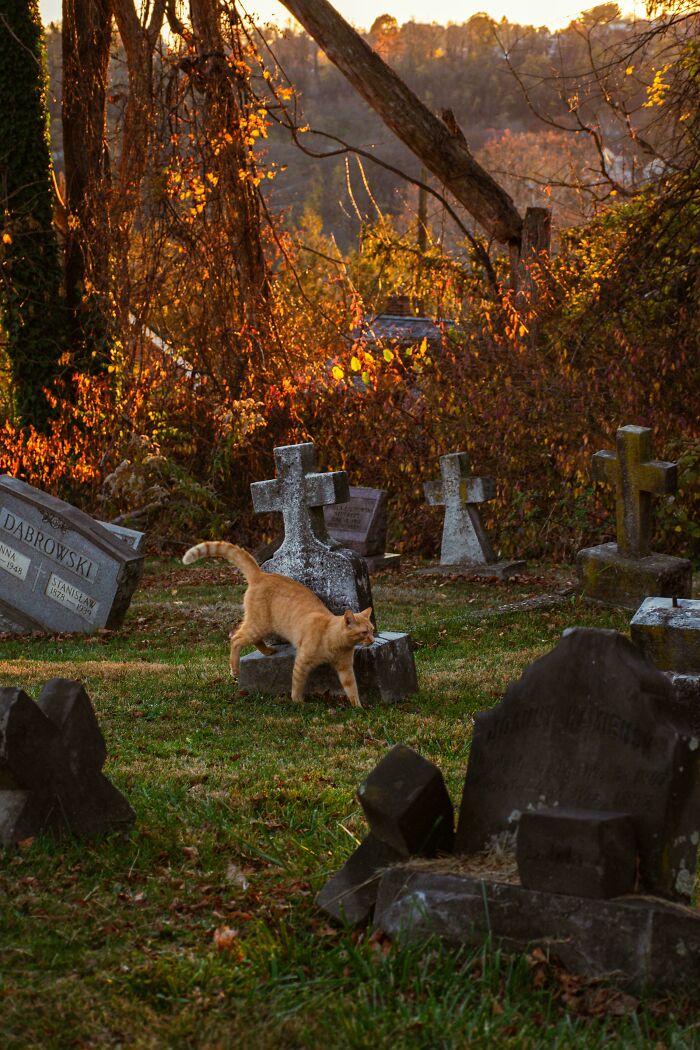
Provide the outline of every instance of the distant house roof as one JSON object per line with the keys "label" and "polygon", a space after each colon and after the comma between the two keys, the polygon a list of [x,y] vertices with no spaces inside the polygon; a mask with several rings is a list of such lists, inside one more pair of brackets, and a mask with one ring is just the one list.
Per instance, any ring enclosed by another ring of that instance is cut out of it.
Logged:
{"label": "distant house roof", "polygon": [[408,296],[393,296],[388,299],[382,312],[365,317],[352,332],[353,342],[361,338],[370,343],[392,343],[400,347],[407,347],[419,344],[425,339],[431,348],[441,347],[445,329],[454,326],[450,320],[438,321],[428,317],[413,315],[410,310],[410,302]]}

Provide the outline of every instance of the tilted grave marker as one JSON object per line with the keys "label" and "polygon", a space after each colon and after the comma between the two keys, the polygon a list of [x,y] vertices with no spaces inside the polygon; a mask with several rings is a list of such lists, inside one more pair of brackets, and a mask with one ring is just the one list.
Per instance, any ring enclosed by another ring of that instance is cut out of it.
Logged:
{"label": "tilted grave marker", "polygon": [[616,439],[617,451],[600,451],[593,455],[593,475],[598,480],[608,481],[615,485],[617,541],[581,550],[577,558],[582,579],[584,596],[600,603],[636,609],[646,596],[690,597],[692,581],[692,568],[689,560],[651,553],[652,512],[652,496],[674,493],[677,486],[677,465],[671,462],[651,460],[651,429],[642,427],[626,426],[618,429]]}
{"label": "tilted grave marker", "polygon": [[555,648],[527,668],[520,680],[510,685],[503,700],[491,710],[477,714],[463,794],[455,846],[456,852],[471,855],[505,834],[516,835],[520,813],[542,807],[569,807],[630,815],[637,836],[642,884],[650,892],[674,899],[689,901],[694,883],[697,846],[700,833],[700,746],[676,712],[672,685],[630,641],[615,631],[577,628],[566,632]]}
{"label": "tilted grave marker", "polygon": [[102,627],[117,628],[122,622],[143,569],[143,553],[80,510],[9,475],[0,476],[0,630],[10,632],[90,632]]}
{"label": "tilted grave marker", "polygon": [[348,502],[324,506],[325,525],[332,540],[358,553],[364,560],[369,572],[400,567],[400,554],[385,554],[387,527],[387,495],[384,490],[350,486]]}
{"label": "tilted grave marker", "polygon": [[44,832],[59,836],[69,831],[80,838],[90,838],[132,824],[135,814],[124,797],[101,772],[106,756],[105,743],[89,698],[80,682],[56,678],[46,684],[35,704],[20,688],[0,688],[0,844],[9,845]]}
{"label": "tilted grave marker", "polygon": [[479,505],[494,498],[496,493],[494,479],[472,476],[468,453],[459,452],[440,456],[441,480],[424,483],[424,492],[429,505],[445,507],[440,566],[420,570],[425,574],[474,574],[487,577],[507,578],[525,568],[525,561],[499,561],[495,554],[479,513]]}
{"label": "tilted grave marker", "polygon": [[[262,568],[296,580],[310,588],[336,616],[350,607],[355,613],[373,605],[367,566],[358,554],[333,542],[328,535],[322,507],[348,499],[347,475],[343,472],[318,473],[313,443],[304,444],[274,448],[277,475],[276,479],[250,484],[254,508],[259,513],[275,511],[282,514],[285,533],[283,543]],[[392,702],[417,691],[417,681],[409,634],[382,631],[371,647],[355,649],[355,670],[361,702],[378,698],[385,702]],[[239,686],[242,690],[284,694],[291,692],[291,673],[294,657],[294,649],[286,644],[269,657],[257,651],[242,658],[240,668]],[[344,696],[334,669],[326,664],[312,671],[305,688],[305,694],[323,692]]]}

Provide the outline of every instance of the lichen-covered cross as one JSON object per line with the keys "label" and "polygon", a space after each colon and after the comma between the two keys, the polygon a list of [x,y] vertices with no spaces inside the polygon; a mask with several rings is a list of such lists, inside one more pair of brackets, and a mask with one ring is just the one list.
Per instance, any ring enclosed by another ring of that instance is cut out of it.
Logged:
{"label": "lichen-covered cross", "polygon": [[313,443],[307,442],[302,444],[278,447],[274,449],[277,478],[251,483],[251,492],[254,510],[259,513],[278,511],[282,514],[284,526],[284,544],[289,547],[301,546],[315,538],[324,542],[329,542],[321,507],[349,501],[348,475],[343,471],[316,473],[316,457]]}
{"label": "lichen-covered cross", "polygon": [[424,483],[424,490],[427,502],[431,505],[445,506],[445,513],[441,551],[441,565],[471,564],[490,564],[497,560],[479,513],[478,505],[495,497],[495,483],[493,479],[470,476],[471,467],[467,453],[459,452],[440,456],[441,480]]}
{"label": "lichen-covered cross", "polygon": [[607,480],[616,487],[617,544],[619,552],[629,557],[644,557],[651,552],[652,511],[651,500],[652,495],[672,494],[677,488],[677,465],[671,462],[651,460],[651,429],[632,425],[618,429],[616,437],[617,451],[599,451],[593,455],[593,475],[596,480]]}

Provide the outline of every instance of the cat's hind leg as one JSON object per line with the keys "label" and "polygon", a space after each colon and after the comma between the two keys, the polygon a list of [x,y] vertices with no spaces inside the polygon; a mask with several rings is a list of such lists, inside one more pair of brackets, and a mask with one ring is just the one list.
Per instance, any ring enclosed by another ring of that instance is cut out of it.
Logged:
{"label": "cat's hind leg", "polygon": [[353,665],[354,651],[352,651],[348,658],[333,664],[338,675],[341,684],[352,706],[362,708]]}
{"label": "cat's hind leg", "polygon": [[231,632],[230,637],[230,669],[231,675],[235,678],[239,677],[240,663],[240,655],[243,648],[247,645],[255,645],[257,648],[259,632],[251,630],[244,621],[237,629]]}

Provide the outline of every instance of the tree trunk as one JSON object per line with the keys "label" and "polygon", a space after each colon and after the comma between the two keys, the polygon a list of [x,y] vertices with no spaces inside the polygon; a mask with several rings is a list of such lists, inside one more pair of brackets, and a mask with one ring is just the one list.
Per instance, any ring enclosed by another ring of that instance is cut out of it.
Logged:
{"label": "tree trunk", "polygon": [[[241,122],[245,114],[245,85],[236,81],[235,63],[227,60],[227,51],[220,27],[218,7],[209,0],[190,0],[190,12],[199,62],[198,71],[205,100],[207,133],[209,140],[222,143],[214,161],[220,184],[219,198],[228,235],[235,243],[234,255],[245,325],[250,332],[259,334],[267,325],[268,277],[261,237],[261,217],[259,200],[252,178],[255,174],[242,140]],[[233,53],[233,60],[241,60],[244,56]]]}
{"label": "tree trunk", "polygon": [[105,363],[107,328],[104,306],[108,289],[110,242],[106,202],[109,177],[109,157],[106,144],[106,94],[111,32],[111,0],[63,0],[62,42],[63,58],[63,88],[62,117],[67,209],[69,218],[66,231],[65,260],[66,302],[69,314],[70,342],[76,367],[90,369]]}
{"label": "tree trunk", "polygon": [[53,188],[47,122],[43,27],[39,16],[38,0],[3,0],[0,22],[0,244],[0,314],[7,336],[7,354],[10,362],[15,401],[21,421],[44,431],[48,426],[52,410],[44,392],[64,370],[61,359],[65,349],[65,305],[57,240],[53,222]]}
{"label": "tree trunk", "polygon": [[282,0],[283,4],[301,24],[365,100],[391,129],[418,157],[493,238],[506,245],[520,245],[522,220],[510,197],[472,156],[463,137],[451,131],[445,123],[432,113],[326,0]]}

